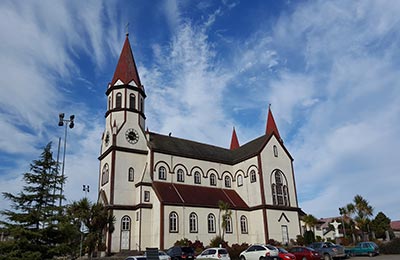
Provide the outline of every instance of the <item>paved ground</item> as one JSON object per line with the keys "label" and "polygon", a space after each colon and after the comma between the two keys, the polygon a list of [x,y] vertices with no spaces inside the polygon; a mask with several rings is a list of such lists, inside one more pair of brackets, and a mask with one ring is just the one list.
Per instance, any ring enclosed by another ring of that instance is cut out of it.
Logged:
{"label": "paved ground", "polygon": [[348,259],[350,260],[400,260],[400,255],[377,255],[379,256],[371,257],[366,256],[362,256],[352,257]]}

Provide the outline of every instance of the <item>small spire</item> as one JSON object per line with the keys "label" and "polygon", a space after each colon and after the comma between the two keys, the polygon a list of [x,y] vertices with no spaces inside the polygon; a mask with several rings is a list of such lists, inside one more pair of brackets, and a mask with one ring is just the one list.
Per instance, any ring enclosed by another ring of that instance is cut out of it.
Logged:
{"label": "small spire", "polygon": [[268,115],[266,129],[266,135],[270,135],[274,133],[279,141],[282,141],[277,127],[273,116],[272,113],[271,108],[271,104],[269,104]]}
{"label": "small spire", "polygon": [[230,150],[234,150],[240,147],[238,139],[236,134],[235,127],[233,127],[233,129],[231,141]]}

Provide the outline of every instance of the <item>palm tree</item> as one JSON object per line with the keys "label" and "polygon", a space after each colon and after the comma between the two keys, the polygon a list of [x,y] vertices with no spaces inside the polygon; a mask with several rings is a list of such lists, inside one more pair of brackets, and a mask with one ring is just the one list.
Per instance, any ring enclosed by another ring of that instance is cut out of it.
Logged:
{"label": "palm tree", "polygon": [[318,221],[312,214],[309,214],[305,216],[304,215],[303,220],[306,226],[306,231],[307,229],[307,227],[315,233],[315,226],[317,225]]}
{"label": "palm tree", "polygon": [[[232,213],[232,211],[228,208],[230,207],[229,203],[225,202],[220,200],[219,202],[218,200],[219,214],[219,223],[221,223],[219,226],[219,233],[223,241],[224,241],[224,236],[227,225],[227,219],[231,217]],[[222,237],[221,234],[221,227],[222,229]],[[222,218],[222,223],[221,220],[221,216]],[[221,214],[222,211],[222,216]]]}
{"label": "palm tree", "polygon": [[373,214],[373,208],[366,199],[365,199],[360,195],[356,195],[353,200],[353,203],[350,203],[346,205],[343,209],[344,216],[349,216],[354,215],[354,220],[356,224],[356,227],[362,231],[363,233],[363,241],[364,239],[364,231],[368,231],[367,224],[369,223],[369,219]]}
{"label": "palm tree", "polygon": [[115,217],[109,214],[107,210],[103,205],[99,203],[91,204],[86,197],[77,202],[75,202],[69,206],[68,210],[70,215],[82,225],[87,228],[87,232],[84,236],[84,244],[88,247],[89,258],[97,247],[101,247],[104,243],[103,238],[106,231],[112,233],[114,230]]}

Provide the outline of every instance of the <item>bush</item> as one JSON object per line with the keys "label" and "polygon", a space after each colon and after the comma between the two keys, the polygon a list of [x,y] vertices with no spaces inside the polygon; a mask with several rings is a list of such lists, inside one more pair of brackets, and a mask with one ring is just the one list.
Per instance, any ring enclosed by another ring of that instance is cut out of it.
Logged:
{"label": "bush", "polygon": [[382,243],[380,247],[380,252],[384,254],[400,254],[400,238],[395,238],[389,242],[385,243]]}
{"label": "bush", "polygon": [[300,246],[306,245],[305,244],[305,240],[303,236],[301,235],[297,235],[296,240],[296,244]]}
{"label": "bush", "polygon": [[246,243],[242,243],[241,245],[237,244],[233,244],[231,247],[227,247],[227,249],[229,253],[231,260],[238,260],[239,258],[240,253],[248,248],[249,245]]}
{"label": "bush", "polygon": [[220,245],[224,248],[227,248],[228,247],[228,243],[227,242],[223,240],[221,236],[218,235],[216,236],[215,237],[211,239],[210,243],[210,247],[219,247]]}
{"label": "bush", "polygon": [[304,243],[307,245],[312,243],[315,242],[315,237],[313,231],[307,230],[309,231],[304,232]]}

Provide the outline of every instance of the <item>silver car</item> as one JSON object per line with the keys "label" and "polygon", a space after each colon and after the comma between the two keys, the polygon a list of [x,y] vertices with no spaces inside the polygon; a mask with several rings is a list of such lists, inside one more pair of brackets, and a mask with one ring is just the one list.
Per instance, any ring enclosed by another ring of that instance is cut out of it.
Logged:
{"label": "silver car", "polygon": [[209,248],[205,250],[202,253],[195,258],[198,260],[230,260],[230,257],[228,251],[224,248]]}
{"label": "silver car", "polygon": [[240,260],[278,260],[279,258],[278,259],[279,250],[275,247],[271,245],[260,244],[256,244],[249,247],[249,248],[244,251],[240,253]]}

